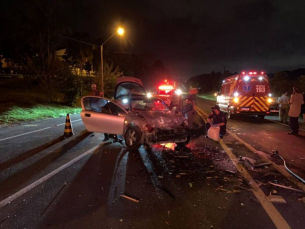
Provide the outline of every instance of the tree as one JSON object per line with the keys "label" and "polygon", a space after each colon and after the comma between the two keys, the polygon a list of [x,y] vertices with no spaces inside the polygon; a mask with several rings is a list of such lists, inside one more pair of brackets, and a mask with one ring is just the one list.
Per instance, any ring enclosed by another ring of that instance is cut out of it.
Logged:
{"label": "tree", "polygon": [[[116,67],[115,68],[113,63],[106,63],[108,62],[104,63],[104,86],[105,96],[108,97],[112,97],[113,93],[114,95],[114,91],[116,84],[116,79],[124,74],[120,71],[118,66]],[[95,79],[97,85],[102,85],[102,81],[100,73]]]}

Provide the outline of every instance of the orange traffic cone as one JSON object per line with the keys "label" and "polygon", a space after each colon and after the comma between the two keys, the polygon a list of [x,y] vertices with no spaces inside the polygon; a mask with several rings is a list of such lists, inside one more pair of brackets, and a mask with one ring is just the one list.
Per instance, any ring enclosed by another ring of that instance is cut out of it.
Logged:
{"label": "orange traffic cone", "polygon": [[66,137],[70,137],[74,135],[71,123],[70,124],[70,119],[69,114],[67,114],[66,119],[64,134],[63,136]]}

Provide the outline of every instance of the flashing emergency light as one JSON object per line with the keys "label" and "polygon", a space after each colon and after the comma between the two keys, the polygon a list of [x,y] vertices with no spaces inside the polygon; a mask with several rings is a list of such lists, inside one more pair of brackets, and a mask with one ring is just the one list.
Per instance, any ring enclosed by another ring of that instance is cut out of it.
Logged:
{"label": "flashing emergency light", "polygon": [[242,74],[245,75],[246,74],[243,70]]}
{"label": "flashing emergency light", "polygon": [[239,79],[237,78],[239,77],[235,77],[235,80]]}
{"label": "flashing emergency light", "polygon": [[261,73],[262,75],[265,74],[263,71]]}
{"label": "flashing emergency light", "polygon": [[239,95],[239,93],[238,92],[234,92],[233,96],[234,94],[234,97],[238,97]]}
{"label": "flashing emergency light", "polygon": [[147,95],[148,98],[151,98],[152,97],[152,93],[148,92]]}
{"label": "flashing emergency light", "polygon": [[268,100],[268,103],[272,103],[273,101],[273,99],[272,98],[268,98],[267,102]]}
{"label": "flashing emergency light", "polygon": [[239,101],[239,98],[236,97],[232,100],[236,103],[240,102]]}
{"label": "flashing emergency light", "polygon": [[214,94],[215,98],[218,94],[218,92],[215,92]]}
{"label": "flashing emergency light", "polygon": [[249,81],[250,78],[247,74],[244,78],[245,81]]}
{"label": "flashing emergency light", "polygon": [[249,72],[250,75],[254,74],[252,73],[254,72]]}
{"label": "flashing emergency light", "polygon": [[267,95],[270,97],[272,97],[272,94],[270,93]]}
{"label": "flashing emergency light", "polygon": [[182,90],[181,89],[177,89],[176,92],[177,95],[181,95],[182,94]]}
{"label": "flashing emergency light", "polygon": [[172,90],[175,88],[171,85],[160,85],[159,88],[161,90]]}
{"label": "flashing emergency light", "polygon": [[128,99],[124,98],[126,99],[124,99],[121,101],[125,104],[128,103]]}

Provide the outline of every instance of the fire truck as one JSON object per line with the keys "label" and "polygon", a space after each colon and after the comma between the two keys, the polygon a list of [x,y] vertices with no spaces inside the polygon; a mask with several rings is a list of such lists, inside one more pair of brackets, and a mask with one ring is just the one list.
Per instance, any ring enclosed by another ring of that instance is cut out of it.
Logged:
{"label": "fire truck", "polygon": [[238,115],[257,115],[260,119],[264,119],[265,115],[270,114],[270,105],[274,102],[271,95],[270,90],[268,76],[263,72],[250,71],[248,72],[244,71],[240,74],[233,75],[224,79],[222,83],[220,91],[217,94],[217,100],[216,104],[220,107],[220,109],[228,114],[228,118],[233,118]]}
{"label": "fire truck", "polygon": [[158,88],[156,94],[154,95],[158,97],[161,99],[168,105],[170,109],[178,105],[180,100],[181,100],[182,93],[181,89],[178,89],[175,87],[176,83],[174,82],[170,83],[169,81],[165,80]]}

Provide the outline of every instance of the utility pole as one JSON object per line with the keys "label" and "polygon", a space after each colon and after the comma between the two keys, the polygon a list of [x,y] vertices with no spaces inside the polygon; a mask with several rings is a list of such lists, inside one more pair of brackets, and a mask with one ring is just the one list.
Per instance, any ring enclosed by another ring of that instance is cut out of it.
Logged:
{"label": "utility pole", "polygon": [[225,74],[226,69],[225,71],[226,66],[225,65],[223,66],[224,70],[223,74]]}

